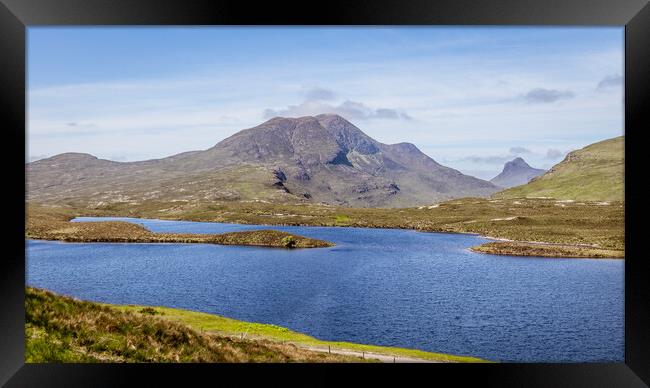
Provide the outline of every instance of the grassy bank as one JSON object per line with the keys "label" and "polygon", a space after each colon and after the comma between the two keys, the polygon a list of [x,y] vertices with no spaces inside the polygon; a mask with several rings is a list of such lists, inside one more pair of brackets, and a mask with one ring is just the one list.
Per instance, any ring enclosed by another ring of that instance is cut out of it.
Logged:
{"label": "grassy bank", "polygon": [[130,306],[112,306],[122,311],[136,312],[145,310],[149,313],[174,322],[180,322],[200,331],[217,333],[221,335],[250,338],[283,342],[302,346],[352,350],[370,353],[409,357],[441,362],[484,362],[484,360],[472,357],[459,356],[421,351],[420,350],[360,344],[345,342],[325,341],[275,325],[240,321],[216,315],[185,310],[162,307],[138,306],[128,305]]}
{"label": "grassy bank", "polygon": [[161,318],[145,313],[125,311],[98,304],[60,296],[44,290],[26,288],[26,362],[312,362],[364,362],[362,358],[308,351],[294,345],[264,340],[246,340],[200,332],[180,322]]}
{"label": "grassy bank", "polygon": [[113,221],[101,222],[73,223],[68,221],[76,216],[74,211],[65,211],[58,209],[29,206],[26,226],[26,237],[33,239],[55,240],[71,242],[123,242],[146,243],[202,243],[226,245],[242,245],[287,248],[310,248],[334,246],[332,243],[275,230],[262,230],[235,232],[220,234],[191,234],[169,233],[153,233],[140,225],[126,222]]}
{"label": "grassy bank", "polygon": [[25,303],[26,309],[26,362],[367,362],[372,360],[346,355],[308,350],[307,348],[327,348],[415,358],[441,362],[483,362],[476,358],[433,353],[416,350],[337,342],[324,341],[274,325],[244,322],[209,314],[161,307],[121,306],[94,303],[61,296],[45,290],[27,287]]}

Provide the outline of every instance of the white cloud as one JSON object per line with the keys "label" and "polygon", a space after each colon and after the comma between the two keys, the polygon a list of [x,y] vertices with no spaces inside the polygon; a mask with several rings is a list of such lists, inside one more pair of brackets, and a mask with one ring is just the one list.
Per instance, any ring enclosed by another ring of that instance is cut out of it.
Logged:
{"label": "white cloud", "polygon": [[360,102],[346,100],[339,104],[334,105],[315,100],[307,100],[298,105],[290,105],[286,108],[277,110],[269,109],[264,110],[263,115],[266,119],[278,116],[294,117],[311,116],[327,113],[337,114],[351,121],[375,119],[396,119],[411,120],[412,118],[405,112],[399,109],[387,108],[380,108],[374,109]]}

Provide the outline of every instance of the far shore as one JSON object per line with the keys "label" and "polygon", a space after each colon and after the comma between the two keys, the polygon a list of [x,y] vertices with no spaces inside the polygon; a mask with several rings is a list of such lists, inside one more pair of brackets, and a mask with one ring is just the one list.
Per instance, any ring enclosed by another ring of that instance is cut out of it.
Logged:
{"label": "far shore", "polygon": [[[413,229],[407,229],[427,233],[440,233],[472,235],[495,241],[468,248],[472,252],[476,253],[509,256],[528,256],[554,258],[581,258],[604,259],[624,259],[624,250],[602,249],[591,244],[574,244],[552,243],[532,241],[519,241],[488,236],[483,236],[476,233],[456,231],[442,231],[436,232]],[[212,235],[188,235],[193,237],[183,238],[181,234],[154,234],[157,238],[142,238],[122,241],[117,239],[95,240],[82,238],[78,240],[68,239],[62,241],[69,242],[119,242],[142,243],[214,243],[224,245],[242,245],[286,248],[283,244],[277,242],[277,238],[273,239],[271,243],[263,244],[253,244],[249,242],[263,234],[278,233],[288,236],[299,237],[289,233],[272,230],[247,231]],[[300,236],[313,242],[302,243],[300,247],[314,247],[332,246],[336,244],[321,245],[317,242],[322,240],[311,239]],[[204,241],[208,236],[218,240],[218,236],[232,236],[232,243]],[[185,221],[187,220],[161,219],[168,221]],[[259,226],[279,226],[272,224],[263,224]],[[312,225],[297,225],[300,226],[309,227]],[[92,221],[96,223],[109,221]],[[362,228],[353,225],[348,227]],[[209,222],[207,221],[194,221],[198,222]],[[286,226],[297,226],[295,225],[282,225]]]}
{"label": "far shore", "polygon": [[[613,202],[606,204],[586,201],[567,203],[552,199],[526,198],[502,199],[465,198],[452,200],[428,207],[388,209],[382,208],[349,208],[311,204],[281,204],[228,201],[207,205],[197,205],[168,209],[164,203],[116,204],[106,209],[28,203],[26,237],[30,238],[85,242],[186,242],[287,247],[281,242],[289,236],[278,231],[235,232],[206,242],[207,235],[156,234],[149,232],[124,235],[124,228],[142,228],[138,225],[119,221],[79,222],[67,222],[76,217],[119,217],[268,226],[303,226],[381,228],[405,229],[426,232],[469,234],[496,241],[469,248],[473,252],[501,255],[570,258],[624,258],[624,221],[623,203]],[[292,236],[297,242],[294,247],[325,247],[334,244],[298,236]],[[97,234],[73,232],[76,228],[90,229],[90,224],[105,224],[101,239],[93,238]],[[49,233],[47,223],[58,222],[57,233]],[[110,227],[117,222],[122,227]],[[265,232],[267,236],[254,236]]]}
{"label": "far shore", "polygon": [[552,258],[580,258],[603,259],[624,259],[624,250],[608,249],[604,249],[594,244],[579,244],[553,243],[534,241],[520,241],[489,236],[479,236],[482,238],[488,239],[493,241],[469,248],[467,249],[475,253],[510,256],[526,256]]}
{"label": "far shore", "polygon": [[624,251],[603,249],[581,245],[553,244],[534,242],[499,241],[482,244],[468,249],[472,252],[486,254],[512,256],[524,256],[554,258],[580,258],[603,259],[624,259]]}

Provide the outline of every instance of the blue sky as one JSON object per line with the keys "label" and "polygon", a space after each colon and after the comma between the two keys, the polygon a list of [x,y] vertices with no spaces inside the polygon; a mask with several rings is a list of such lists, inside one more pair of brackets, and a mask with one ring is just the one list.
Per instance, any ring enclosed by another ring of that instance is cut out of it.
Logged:
{"label": "blue sky", "polygon": [[258,124],[273,116],[299,116],[331,112],[341,114],[369,135],[383,143],[412,142],[438,162],[485,179],[495,176],[506,161],[520,155],[535,167],[548,168],[562,159],[567,151],[623,133],[623,28],[491,27],[349,27],[255,27],[138,27],[134,28],[56,27],[32,27],[28,28],[28,159],[33,160],[65,152],[86,152],[106,159],[129,161],[163,157],[190,150],[205,149],[238,131]]}

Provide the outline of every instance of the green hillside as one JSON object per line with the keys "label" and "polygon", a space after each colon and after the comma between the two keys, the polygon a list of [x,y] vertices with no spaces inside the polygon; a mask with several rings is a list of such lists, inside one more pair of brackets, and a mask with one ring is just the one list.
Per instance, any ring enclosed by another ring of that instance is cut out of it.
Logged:
{"label": "green hillside", "polygon": [[240,321],[211,314],[163,307],[101,304],[67,297],[42,289],[26,287],[25,301],[26,317],[26,339],[25,358],[27,363],[56,362],[279,362],[374,362],[398,359],[409,362],[425,360],[435,362],[488,362],[479,358],[427,352],[420,350],[342,342],[325,341],[275,325]]}
{"label": "green hillside", "polygon": [[293,345],[263,340],[249,340],[211,334],[196,330],[181,322],[163,319],[153,309],[141,308],[135,311],[121,311],[111,307],[58,295],[44,290],[27,287],[25,296],[26,318],[26,338],[25,361],[29,363],[56,362],[265,362],[360,362],[367,361],[357,357],[304,350]]}
{"label": "green hillside", "polygon": [[603,201],[624,201],[624,136],[621,136],[592,144],[582,149],[569,153],[565,159],[543,175],[534,179],[527,184],[502,191],[493,195],[494,198],[548,197],[559,199]]}

